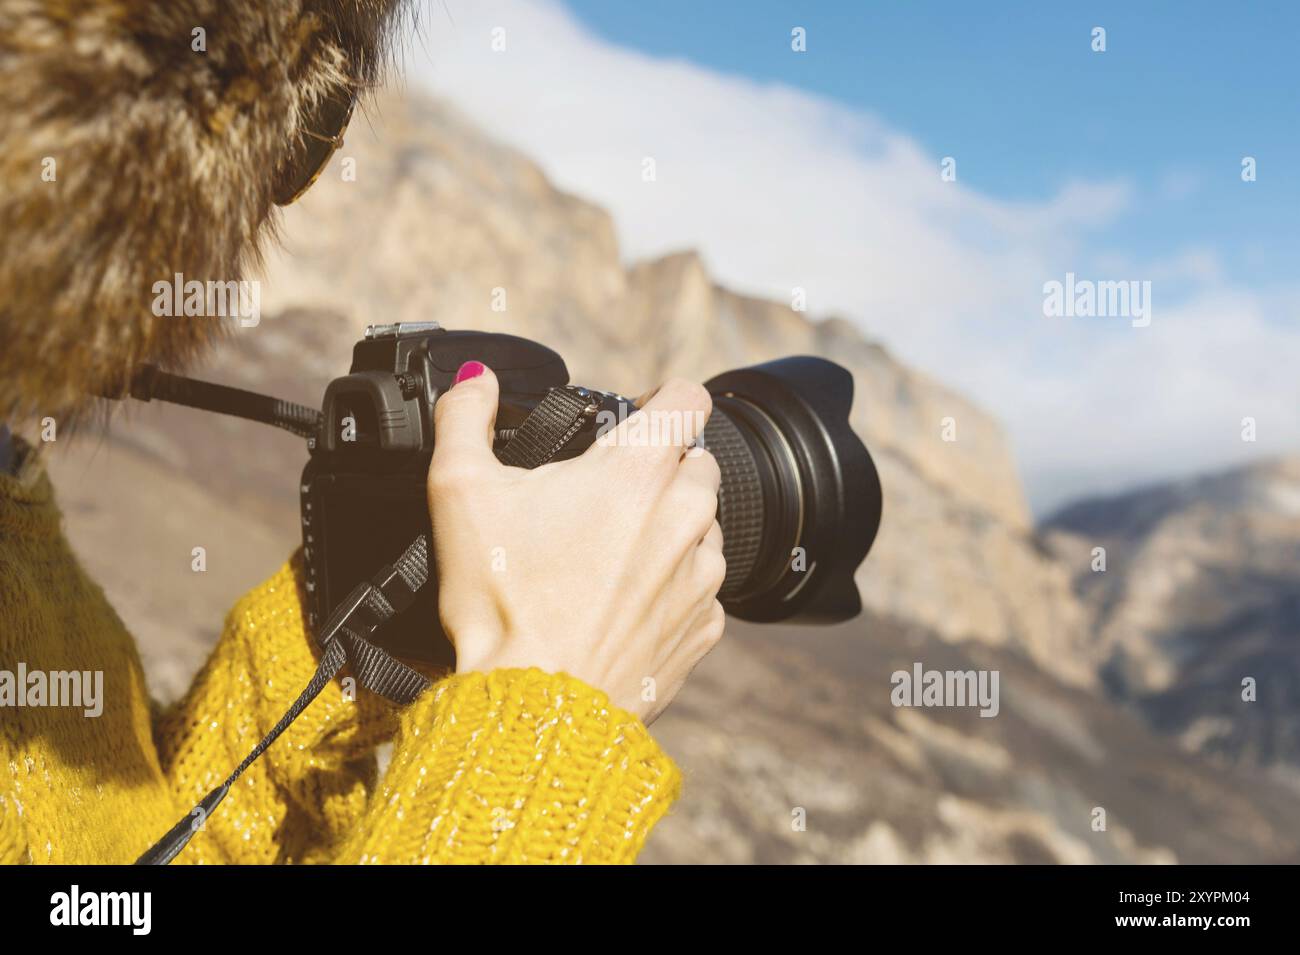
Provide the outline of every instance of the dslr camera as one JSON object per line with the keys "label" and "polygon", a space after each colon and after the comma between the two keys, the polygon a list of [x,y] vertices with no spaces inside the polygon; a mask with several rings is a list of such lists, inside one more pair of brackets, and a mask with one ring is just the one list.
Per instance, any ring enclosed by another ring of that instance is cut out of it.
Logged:
{"label": "dslr camera", "polygon": [[[430,524],[425,482],[435,441],[432,410],[463,362],[475,359],[488,364],[501,382],[496,444],[499,450],[552,389],[569,389],[590,403],[590,414],[571,430],[553,460],[578,456],[595,440],[601,428],[637,412],[632,401],[616,393],[572,386],[562,357],[543,345],[507,334],[441,329],[435,322],[371,326],[354,348],[350,372],[328,384],[300,487],[309,623],[315,633],[337,603]],[[721,470],[718,512],[728,572],[718,597],[728,614],[748,621],[830,623],[851,619],[861,609],[853,574],[873,543],[881,515],[881,485],[868,451],[848,425],[854,382],[845,368],[814,356],[786,358],[718,375],[705,384],[713,399],[713,412],[696,443],[713,453]],[[399,658],[445,667],[454,665],[454,651],[437,621],[436,582],[421,590],[412,609],[393,619],[375,635],[380,646]]]}

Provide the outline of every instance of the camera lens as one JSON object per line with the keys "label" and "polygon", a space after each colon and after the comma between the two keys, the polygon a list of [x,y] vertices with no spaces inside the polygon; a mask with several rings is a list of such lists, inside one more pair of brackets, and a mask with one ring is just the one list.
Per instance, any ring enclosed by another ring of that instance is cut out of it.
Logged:
{"label": "camera lens", "polygon": [[853,378],[843,367],[819,358],[799,356],[725,373],[706,383],[715,405],[702,441],[718,461],[722,476],[719,494],[719,515],[728,570],[719,598],[727,612],[742,619],[758,621],[836,622],[854,617],[861,609],[853,574],[873,543],[881,515],[881,487],[871,458],[847,421],[853,398]]}

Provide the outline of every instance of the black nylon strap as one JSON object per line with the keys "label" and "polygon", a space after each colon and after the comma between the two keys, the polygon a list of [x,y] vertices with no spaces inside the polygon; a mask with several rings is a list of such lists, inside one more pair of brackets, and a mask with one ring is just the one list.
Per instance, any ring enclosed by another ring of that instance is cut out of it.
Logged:
{"label": "black nylon strap", "polygon": [[350,661],[361,685],[374,684],[375,691],[400,704],[411,702],[430,682],[423,676],[370,644],[365,637],[414,601],[416,591],[427,581],[428,540],[422,533],[398,560],[405,573],[386,565],[370,582],[361,582],[333,612],[321,630],[322,655],[312,679],[281,718],[227,778],[135,862],[140,865],[165,865],[177,856],[221,802],[235,781],[292,723]]}
{"label": "black nylon strap", "polygon": [[360,684],[396,704],[406,705],[412,702],[430,685],[430,681],[420,673],[390,655],[361,636],[353,636],[350,642],[348,657],[352,671]]}
{"label": "black nylon strap", "polygon": [[567,444],[583,425],[586,416],[596,411],[596,399],[587,389],[570,387],[552,388],[545,397],[526,418],[497,456],[506,465],[531,469],[547,462]]}
{"label": "black nylon strap", "polygon": [[346,651],[340,641],[334,640],[326,647],[314,676],[286,713],[221,785],[212,791],[185,817],[178,822],[157,842],[135,861],[137,865],[167,865],[182,851],[196,831],[200,830],[208,817],[213,813],[238,778],[288,727],[317,696],[342,668],[347,659]]}
{"label": "black nylon strap", "polygon": [[[323,652],[314,677],[277,724],[256,746],[221,786],[215,789],[137,860],[136,864],[166,865],[176,857],[224,798],[233,783],[272,744],[347,664],[360,685],[401,706],[411,703],[431,682],[417,671],[391,656],[368,639],[382,624],[410,606],[429,577],[429,542],[422,533],[392,565],[384,567],[368,582],[361,583],[335,608],[317,636]],[[549,461],[582,428],[585,418],[596,410],[595,398],[586,389],[570,387],[551,389],[496,455],[507,465],[531,468]]]}

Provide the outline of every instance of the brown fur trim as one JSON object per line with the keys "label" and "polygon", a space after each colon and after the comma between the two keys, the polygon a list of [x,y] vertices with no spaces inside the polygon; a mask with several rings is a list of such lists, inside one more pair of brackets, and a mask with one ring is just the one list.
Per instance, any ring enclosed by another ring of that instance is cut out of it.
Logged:
{"label": "brown fur trim", "polygon": [[[177,274],[201,281],[235,281],[258,256],[258,242],[272,220],[272,177],[318,102],[350,82],[369,87],[377,81],[388,36],[399,22],[402,0],[0,0],[0,367],[0,419],[74,415],[98,389],[123,381],[128,369],[144,360],[179,368],[213,339],[219,319],[155,317],[153,284]],[[206,53],[193,50],[193,30],[206,31]],[[43,179],[46,158],[54,160],[55,182]]]}

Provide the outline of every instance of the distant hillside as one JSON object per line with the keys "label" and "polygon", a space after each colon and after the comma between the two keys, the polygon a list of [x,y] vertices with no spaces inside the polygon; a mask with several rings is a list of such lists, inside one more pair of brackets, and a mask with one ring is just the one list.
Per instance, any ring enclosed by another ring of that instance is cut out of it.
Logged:
{"label": "distant hillside", "polygon": [[[1157,727],[1177,734],[1186,746],[1235,760],[1290,764],[1300,777],[1300,458],[1292,458],[1070,505],[1047,521],[1056,552],[1075,569],[1076,587],[1093,614],[1105,680],[1112,693],[1137,705]],[[1092,547],[1106,547],[1107,571],[1098,574],[1090,569]],[[1256,681],[1256,702],[1242,701],[1242,680]]]}
{"label": "distant hillside", "polygon": [[[653,732],[686,769],[685,798],[660,825],[643,856],[645,862],[1028,863],[1161,863],[1300,862],[1300,802],[1293,787],[1245,765],[1229,773],[1180,748],[1098,693],[1064,685],[1008,649],[976,643],[953,645],[909,626],[870,616],[829,630],[795,630],[736,624]],[[996,719],[983,719],[970,709],[895,709],[887,697],[889,674],[918,660],[944,670],[996,669],[1002,676],[1002,708]],[[791,825],[796,808],[807,816],[805,832]],[[1097,809],[1105,810],[1105,831],[1093,829]]]}

